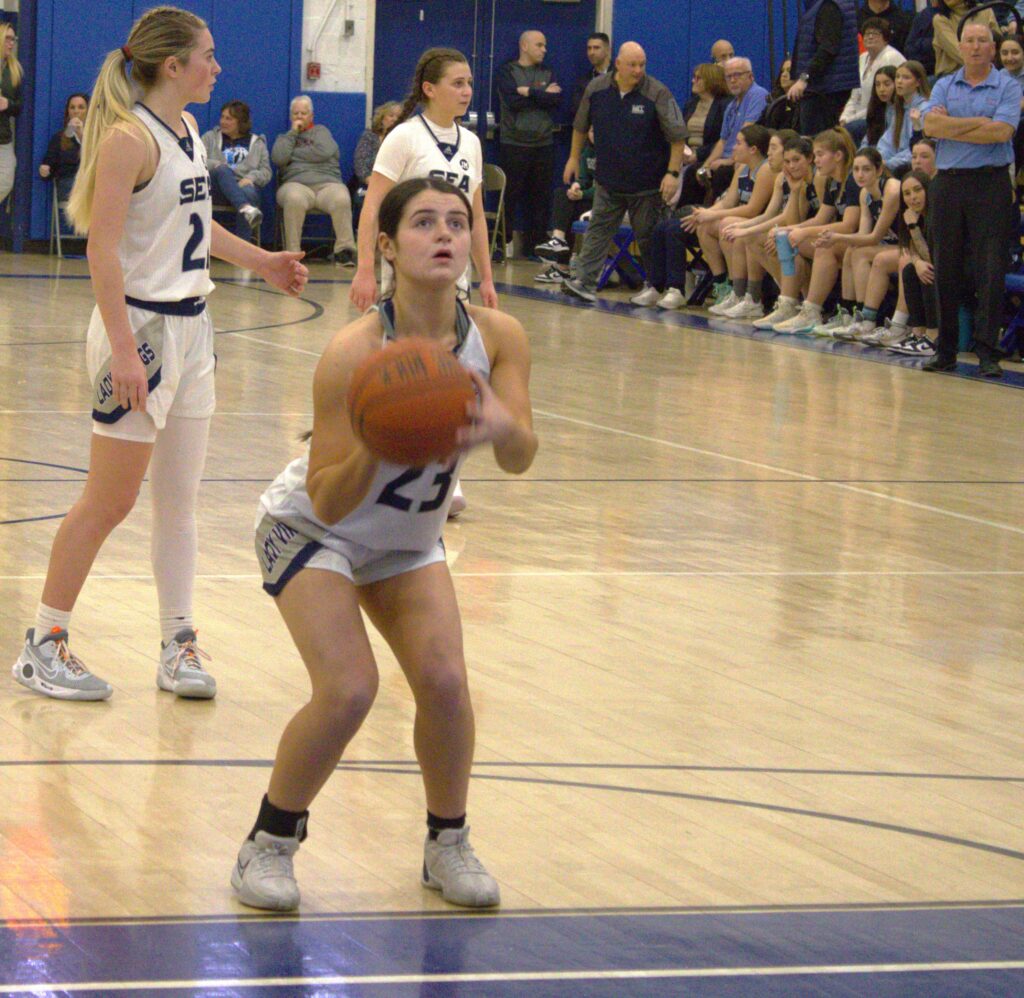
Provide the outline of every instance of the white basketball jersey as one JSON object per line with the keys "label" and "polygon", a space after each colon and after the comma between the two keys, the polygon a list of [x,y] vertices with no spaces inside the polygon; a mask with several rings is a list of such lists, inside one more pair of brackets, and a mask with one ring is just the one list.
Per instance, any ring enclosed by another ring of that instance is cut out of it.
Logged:
{"label": "white basketball jersey", "polygon": [[190,298],[207,296],[214,288],[209,276],[210,243],[212,222],[212,202],[205,146],[186,120],[187,137],[181,139],[171,128],[140,102],[132,109],[136,117],[151,133],[159,148],[160,160],[152,179],[132,193],[119,250],[126,296],[145,301],[175,302]]}
{"label": "white basketball jersey", "polygon": [[[461,190],[472,204],[474,193],[482,182],[483,160],[480,142],[477,134],[462,128],[456,121],[452,129],[444,129],[430,122],[420,113],[390,131],[383,141],[372,168],[397,184],[410,179],[429,176],[448,181]],[[393,285],[392,268],[386,261],[382,261],[381,293],[386,295]],[[471,284],[471,263],[459,283],[460,290],[468,292]]]}
{"label": "white basketball jersey", "polygon": [[[444,525],[464,455],[451,465],[431,464],[421,469],[380,461],[375,475],[363,499],[355,509],[336,524],[329,526],[316,519],[306,488],[309,452],[289,464],[261,497],[258,524],[264,512],[293,523],[296,517],[308,521],[320,529],[314,532],[319,543],[329,548],[334,537],[377,551],[428,551],[437,543]],[[457,306],[457,343],[454,352],[461,364],[489,378],[490,364],[480,332],[460,302]],[[385,300],[380,311],[385,343],[394,338],[392,302]]]}

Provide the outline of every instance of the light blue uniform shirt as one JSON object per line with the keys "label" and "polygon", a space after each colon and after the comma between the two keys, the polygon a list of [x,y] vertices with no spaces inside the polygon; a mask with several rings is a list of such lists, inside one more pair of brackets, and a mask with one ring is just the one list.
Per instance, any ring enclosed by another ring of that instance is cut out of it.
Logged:
{"label": "light blue uniform shirt", "polygon": [[[1004,71],[992,67],[986,79],[973,87],[965,81],[963,68],[937,81],[928,102],[922,107],[922,121],[932,108],[944,105],[950,117],[982,117],[1009,124],[1015,131],[1020,121],[1021,84]],[[939,170],[1005,166],[1014,161],[1012,135],[1009,141],[1002,143],[978,144],[942,138],[937,139],[937,166]]]}
{"label": "light blue uniform shirt", "polygon": [[732,99],[725,108],[721,135],[724,141],[722,156],[727,159],[731,156],[740,130],[746,122],[756,122],[764,112],[770,94],[763,88],[754,82],[742,97]]}
{"label": "light blue uniform shirt", "polygon": [[928,99],[918,92],[905,108],[900,135],[895,136],[895,109],[890,105],[886,112],[887,128],[877,145],[878,150],[888,168],[893,171],[911,162],[912,156],[910,141],[914,129],[910,114],[913,109],[922,110]]}

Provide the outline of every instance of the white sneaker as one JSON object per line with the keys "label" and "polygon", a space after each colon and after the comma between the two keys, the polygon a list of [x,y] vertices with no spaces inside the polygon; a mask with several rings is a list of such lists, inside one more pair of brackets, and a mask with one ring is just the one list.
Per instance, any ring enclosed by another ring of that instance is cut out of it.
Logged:
{"label": "white sneaker", "polygon": [[862,315],[859,310],[855,310],[852,315],[850,321],[834,329],[832,334],[837,340],[852,341],[855,339],[855,331],[863,321]]}
{"label": "white sneaker", "polygon": [[250,907],[279,911],[290,911],[299,907],[300,893],[294,874],[293,857],[300,845],[298,837],[280,837],[258,830],[254,841],[248,839],[242,844],[231,878],[231,884],[239,900]]}
{"label": "white sneaker", "polygon": [[646,284],[643,290],[629,299],[631,304],[639,306],[650,307],[656,305],[661,297],[661,293],[655,288]]}
{"label": "white sneaker", "polygon": [[184,628],[169,642],[161,646],[161,659],[156,678],[159,689],[171,692],[182,698],[211,699],[216,695],[216,681],[202,666],[201,659],[209,660],[210,656],[198,647],[196,630]]}
{"label": "white sneaker", "polygon": [[814,336],[829,337],[835,337],[837,332],[845,328],[853,323],[853,316],[840,305],[833,316],[826,322],[819,322],[812,331]]}
{"label": "white sneaker", "polygon": [[453,492],[452,500],[447,515],[449,519],[455,519],[467,508],[467,502],[462,489],[460,480],[457,480]]}
{"label": "white sneaker", "polygon": [[887,347],[891,352],[906,356],[912,356],[929,358],[934,356],[936,352],[934,343],[927,338],[911,334],[901,342]]}
{"label": "white sneaker", "polygon": [[901,342],[910,336],[909,327],[904,324],[894,324],[891,319],[886,319],[884,326],[878,326],[873,334],[863,342],[876,346],[888,347]]}
{"label": "white sneaker", "polygon": [[762,329],[769,330],[774,329],[776,325],[787,321],[795,317],[800,311],[799,303],[792,299],[784,299],[780,297],[774,310],[767,315],[754,321],[753,325],[755,329]]}
{"label": "white sneaker", "polygon": [[772,328],[776,333],[795,334],[802,334],[811,333],[821,321],[821,314],[819,309],[805,302],[794,316],[787,320],[775,323]]}
{"label": "white sneaker", "polygon": [[686,298],[683,292],[676,288],[668,288],[666,292],[656,303],[658,308],[668,310],[682,308],[686,303]]}
{"label": "white sneaker", "polygon": [[849,335],[847,338],[864,343],[870,342],[869,337],[873,337],[878,327],[875,320],[869,320],[861,318],[848,329]]}
{"label": "white sneaker", "polygon": [[262,211],[257,206],[246,204],[239,209],[239,213],[244,217],[249,224],[251,228],[255,229],[261,224],[263,217]]}
{"label": "white sneaker", "polygon": [[724,316],[727,310],[739,303],[741,299],[730,289],[728,295],[721,301],[709,307],[708,310],[711,314]]}
{"label": "white sneaker", "polygon": [[751,320],[763,317],[764,313],[763,306],[759,303],[754,302],[751,295],[747,294],[734,306],[722,314],[723,316],[731,319],[744,320]]}
{"label": "white sneaker", "polygon": [[27,631],[25,644],[12,670],[13,678],[20,684],[33,691],[55,699],[72,700],[104,700],[109,698],[113,691],[109,684],[90,673],[81,660],[69,651],[67,630],[56,628],[38,645],[34,645],[34,628]]}
{"label": "white sneaker", "polygon": [[500,904],[500,891],[497,883],[476,857],[468,839],[470,828],[467,826],[461,829],[443,829],[433,841],[428,833],[425,845],[422,878],[423,886],[441,892],[443,898],[450,903],[468,907],[491,907]]}

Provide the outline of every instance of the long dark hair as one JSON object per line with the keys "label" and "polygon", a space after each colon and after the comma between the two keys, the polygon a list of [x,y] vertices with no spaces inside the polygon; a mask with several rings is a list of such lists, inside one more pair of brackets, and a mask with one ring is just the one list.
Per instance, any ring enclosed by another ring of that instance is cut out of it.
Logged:
{"label": "long dark hair", "polygon": [[411,90],[403,103],[396,125],[402,123],[412,116],[419,104],[424,101],[423,86],[425,82],[433,84],[439,83],[449,65],[463,63],[468,65],[469,61],[464,54],[453,48],[436,47],[427,50],[421,55],[415,68]]}
{"label": "long dark hair", "polygon": [[929,209],[929,198],[928,193],[931,180],[927,174],[920,170],[911,170],[904,175],[900,182],[900,206],[897,217],[898,221],[897,229],[899,247],[904,250],[909,249],[911,242],[911,235],[904,218],[904,213],[907,209],[903,191],[903,183],[910,178],[917,180],[922,186],[926,195],[925,207],[918,224],[923,224]]}
{"label": "long dark hair", "polygon": [[[872,82],[872,87],[866,114],[867,125],[866,138],[867,145],[875,146],[886,130],[886,116],[887,104],[878,99],[876,85],[878,76],[883,75],[889,77],[895,88],[895,67],[889,66],[883,66],[878,69]],[[895,89],[892,94],[895,96]]]}
{"label": "long dark hair", "polygon": [[[89,95],[82,92],[76,92],[69,95],[66,101],[63,119],[63,127],[66,128],[70,120],[70,104],[73,99],[77,98],[81,98],[85,100],[87,107],[89,103]],[[67,150],[71,148],[75,141],[62,132],[60,141],[60,145],[63,150]]]}

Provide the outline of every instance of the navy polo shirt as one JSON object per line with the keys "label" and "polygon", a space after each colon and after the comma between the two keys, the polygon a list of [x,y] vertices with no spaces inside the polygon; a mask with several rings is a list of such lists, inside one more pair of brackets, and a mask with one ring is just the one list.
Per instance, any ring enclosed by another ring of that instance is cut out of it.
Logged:
{"label": "navy polo shirt", "polygon": [[645,75],[638,86],[628,93],[622,93],[615,82],[615,73],[608,73],[594,79],[587,87],[574,121],[574,130],[585,133],[593,125],[596,157],[596,181],[612,193],[633,194],[658,190],[669,164],[670,144],[686,140],[686,127],[679,107],[668,88],[652,77]]}

